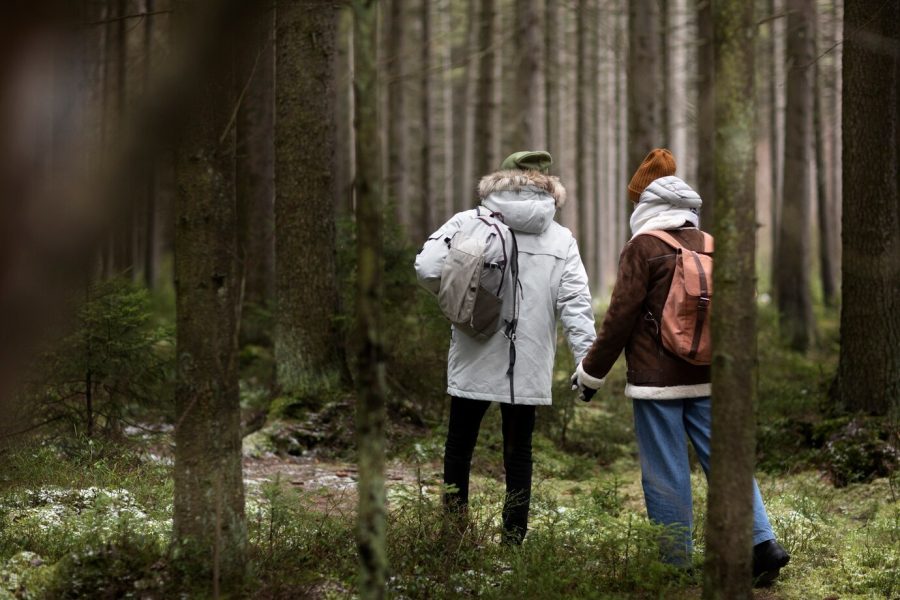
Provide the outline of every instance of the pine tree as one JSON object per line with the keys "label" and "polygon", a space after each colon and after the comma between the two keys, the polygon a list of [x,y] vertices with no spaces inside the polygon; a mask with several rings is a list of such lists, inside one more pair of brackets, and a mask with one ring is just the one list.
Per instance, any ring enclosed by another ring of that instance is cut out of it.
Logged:
{"label": "pine tree", "polygon": [[712,5],[713,45],[715,72],[715,191],[717,203],[713,230],[716,242],[715,257],[715,308],[712,312],[713,355],[712,366],[712,431],[706,540],[706,561],[703,599],[743,600],[751,598],[752,486],[755,445],[756,346],[755,255],[756,217],[754,142],[754,42],[756,27],[753,4],[740,0],[722,0]]}

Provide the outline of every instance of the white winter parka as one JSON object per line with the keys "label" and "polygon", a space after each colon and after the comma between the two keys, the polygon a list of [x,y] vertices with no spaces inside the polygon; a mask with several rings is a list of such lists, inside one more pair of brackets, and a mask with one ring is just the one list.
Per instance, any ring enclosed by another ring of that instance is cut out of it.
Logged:
{"label": "white winter parka", "polygon": [[[556,321],[560,318],[569,345],[577,364],[587,352],[596,336],[587,275],[574,237],[571,232],[554,221],[556,210],[565,200],[565,190],[556,178],[533,171],[500,171],[483,178],[479,184],[479,194],[483,206],[492,212],[502,213],[504,221],[516,233],[521,291],[518,324],[516,334],[516,360],[514,370],[514,398],[510,396],[509,367],[509,342],[502,329],[487,340],[478,340],[451,326],[451,342],[448,360],[448,394],[455,397],[530,405],[548,405],[552,403],[551,389],[556,343]],[[429,237],[416,259],[415,268],[419,282],[433,293],[437,292],[444,260],[448,253],[448,241],[466,220],[473,217],[475,209],[457,214]]]}

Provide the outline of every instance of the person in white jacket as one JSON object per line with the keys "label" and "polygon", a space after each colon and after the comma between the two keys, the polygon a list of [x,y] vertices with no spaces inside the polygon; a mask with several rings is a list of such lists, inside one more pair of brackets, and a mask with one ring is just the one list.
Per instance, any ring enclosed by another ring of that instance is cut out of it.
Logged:
{"label": "person in white jacket", "polygon": [[[560,320],[577,364],[585,356],[596,335],[587,275],[573,233],[553,220],[567,196],[558,178],[547,174],[552,160],[548,153],[540,151],[517,152],[504,160],[499,171],[482,177],[477,189],[483,210],[501,214],[504,222],[515,232],[518,248],[519,281],[521,286],[516,334],[515,393],[511,398],[508,374],[510,344],[502,329],[486,340],[479,340],[452,326],[448,361],[447,392],[452,398],[444,461],[445,507],[452,513],[463,513],[467,507],[470,465],[481,421],[492,401],[500,404],[503,426],[506,497],[503,509],[504,542],[520,544],[527,530],[532,474],[532,440],[536,405],[551,405],[552,374],[556,347],[556,320]],[[436,293],[451,237],[476,213],[475,209],[458,213],[431,235],[417,256],[415,268],[420,283]]]}

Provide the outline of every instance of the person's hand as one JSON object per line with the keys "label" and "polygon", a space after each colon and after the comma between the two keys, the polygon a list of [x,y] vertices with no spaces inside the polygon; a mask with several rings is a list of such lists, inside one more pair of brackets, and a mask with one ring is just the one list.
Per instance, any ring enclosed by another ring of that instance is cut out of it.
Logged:
{"label": "person's hand", "polygon": [[580,361],[571,378],[572,390],[578,392],[578,399],[589,403],[599,387],[603,384],[604,379],[591,376],[584,371]]}

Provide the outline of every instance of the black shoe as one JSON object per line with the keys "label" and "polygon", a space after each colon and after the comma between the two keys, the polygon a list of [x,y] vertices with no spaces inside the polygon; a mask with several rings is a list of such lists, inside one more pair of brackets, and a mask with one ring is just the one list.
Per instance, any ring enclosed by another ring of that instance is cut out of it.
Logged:
{"label": "black shoe", "polygon": [[778,577],[781,568],[788,564],[790,556],[780,544],[773,539],[753,546],[753,577],[756,586],[768,586]]}

